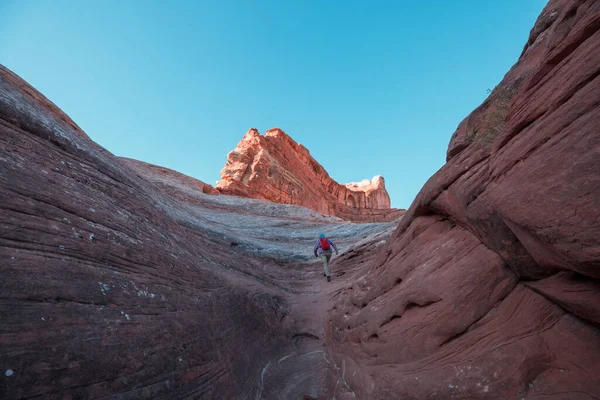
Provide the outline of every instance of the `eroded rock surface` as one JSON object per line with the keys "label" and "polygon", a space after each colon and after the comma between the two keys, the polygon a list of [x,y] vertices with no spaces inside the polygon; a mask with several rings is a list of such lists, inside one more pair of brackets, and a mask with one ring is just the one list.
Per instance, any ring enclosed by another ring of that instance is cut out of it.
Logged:
{"label": "eroded rock surface", "polygon": [[[394,228],[392,223],[354,224],[300,207],[223,195],[213,196],[211,188],[199,181],[167,169],[117,157],[95,144],[59,109],[5,67],[0,69],[0,398],[22,399],[31,398],[58,399],[71,398],[168,399],[191,398],[223,399],[296,398],[314,394],[321,397],[326,393],[329,364],[322,345],[324,314],[329,298],[320,263],[312,254],[313,242],[320,232],[327,232],[345,252],[363,240],[381,244]],[[362,274],[361,269],[348,269],[343,273],[349,277]]]}
{"label": "eroded rock surface", "polygon": [[[447,164],[428,181],[406,214],[397,222],[355,224],[308,208],[234,196],[213,195],[207,184],[166,169],[116,157],[94,143],[57,107],[8,70],[0,66],[0,398],[235,399],[600,399],[600,241],[600,2],[551,0],[535,25],[520,60],[486,102],[460,124],[449,145]],[[335,240],[343,251],[333,264],[333,282],[324,281],[320,264],[311,254],[314,238],[323,231]]]}
{"label": "eroded rock surface", "polygon": [[[219,192],[212,186],[199,180],[170,169],[141,161],[128,158],[120,158],[121,161],[136,171],[137,174],[159,187],[164,192],[172,196],[177,196],[182,194],[186,191],[196,194],[198,190],[207,194],[219,194]],[[184,201],[189,199],[184,196],[177,199]],[[171,190],[173,186],[181,189],[179,190]]]}
{"label": "eroded rock surface", "polygon": [[366,277],[340,291],[328,316],[327,335],[328,351],[337,370],[330,380],[330,397],[355,396],[361,399],[592,399],[600,397],[600,286],[600,97],[600,2],[593,0],[566,1],[551,0],[538,20],[520,59],[486,101],[460,124],[449,145],[448,162],[424,186],[375,262],[375,267]]}
{"label": "eroded rock surface", "polygon": [[334,181],[317,161],[313,158],[305,147],[297,143],[281,129],[276,128],[267,131],[263,137],[256,129],[250,129],[244,136],[233,151],[228,154],[228,160],[221,172],[221,179],[217,184],[217,188],[221,193],[268,200],[278,203],[300,205],[326,215],[337,216],[349,221],[370,222],[391,221],[402,215],[403,210],[390,209],[390,198],[385,187],[384,177],[376,176],[371,180],[341,185]]}

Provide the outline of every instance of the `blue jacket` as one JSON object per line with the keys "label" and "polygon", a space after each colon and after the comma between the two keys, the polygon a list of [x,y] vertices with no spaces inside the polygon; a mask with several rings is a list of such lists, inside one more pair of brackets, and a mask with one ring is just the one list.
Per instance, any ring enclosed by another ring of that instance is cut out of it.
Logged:
{"label": "blue jacket", "polygon": [[[321,246],[320,239],[318,239],[315,244],[314,247],[314,252],[315,256],[317,256],[324,252],[323,251]],[[328,250],[326,250],[326,252],[330,252],[332,251],[331,248],[332,248],[337,252],[338,250],[335,244],[332,240],[328,239],[327,239],[330,245],[330,249]]]}

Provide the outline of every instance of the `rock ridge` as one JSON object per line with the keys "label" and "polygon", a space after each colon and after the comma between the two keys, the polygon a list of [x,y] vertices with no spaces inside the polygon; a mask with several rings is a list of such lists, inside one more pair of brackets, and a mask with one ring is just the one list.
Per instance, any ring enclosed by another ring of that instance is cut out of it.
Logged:
{"label": "rock ridge", "polygon": [[342,185],[333,180],[326,171],[311,155],[308,149],[295,141],[280,128],[268,129],[263,136],[254,128],[250,128],[233,151],[229,152],[227,162],[221,172],[221,179],[216,186],[220,193],[267,200],[285,204],[300,205],[326,215],[336,216],[350,221],[363,222],[390,221],[402,215],[403,210],[390,208],[390,198],[385,186],[385,179],[381,176],[376,176],[371,179]]}

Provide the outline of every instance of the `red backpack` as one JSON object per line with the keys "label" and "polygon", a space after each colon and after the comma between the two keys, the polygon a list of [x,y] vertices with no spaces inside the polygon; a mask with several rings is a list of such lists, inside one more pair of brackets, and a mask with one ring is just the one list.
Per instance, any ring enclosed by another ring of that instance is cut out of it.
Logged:
{"label": "red backpack", "polygon": [[329,250],[330,248],[330,246],[328,238],[319,238],[322,250],[325,251]]}

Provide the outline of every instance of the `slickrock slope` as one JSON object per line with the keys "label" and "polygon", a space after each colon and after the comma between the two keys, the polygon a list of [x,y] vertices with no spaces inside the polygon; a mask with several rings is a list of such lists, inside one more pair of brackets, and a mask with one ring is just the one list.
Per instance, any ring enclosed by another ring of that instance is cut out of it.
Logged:
{"label": "slickrock slope", "polygon": [[[219,194],[218,190],[208,184],[170,169],[141,161],[128,158],[120,158],[120,160],[134,170],[142,178],[149,180],[161,189],[171,195],[176,195],[179,191],[174,191],[170,190],[173,186],[190,188],[194,194],[199,190],[204,193],[209,194]],[[185,200],[185,198],[180,198],[180,200]]]}
{"label": "slickrock slope", "polygon": [[[328,351],[339,371],[330,380],[331,398],[389,399],[600,399],[600,2],[593,0],[551,0],[537,21],[521,57],[488,99],[460,124],[449,145],[447,163],[426,183],[377,259],[371,274],[340,291],[328,316],[327,335]],[[367,255],[359,250],[340,265],[342,269]]]}
{"label": "slickrock slope", "polygon": [[297,143],[281,129],[276,128],[267,131],[262,137],[256,129],[250,129],[244,136],[233,151],[228,154],[228,160],[221,172],[221,180],[217,184],[217,188],[221,193],[267,200],[280,203],[304,206],[325,215],[337,216],[349,221],[366,222],[391,221],[402,215],[404,210],[390,209],[390,198],[385,187],[384,177],[376,176],[370,181],[341,185],[334,181],[317,161],[313,158],[305,147]]}
{"label": "slickrock slope", "polygon": [[[114,156],[93,142],[55,106],[10,71],[0,66],[0,399],[45,398],[177,399],[188,398],[226,399],[291,398],[325,394],[328,363],[322,345],[324,312],[329,298],[319,261],[312,256],[313,240],[324,230],[346,250],[362,240],[381,244],[394,227],[391,223],[353,224],[299,207],[206,193],[207,188],[198,181],[166,169]],[[348,279],[363,274],[359,267],[342,271]]]}

